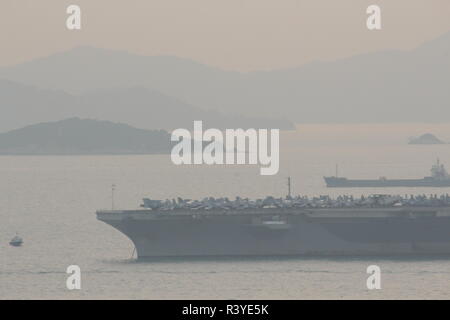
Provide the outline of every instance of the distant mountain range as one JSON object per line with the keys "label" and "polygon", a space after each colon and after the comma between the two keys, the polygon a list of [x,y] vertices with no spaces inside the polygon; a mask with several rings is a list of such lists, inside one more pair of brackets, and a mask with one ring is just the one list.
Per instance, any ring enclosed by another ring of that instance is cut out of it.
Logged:
{"label": "distant mountain range", "polygon": [[125,124],[75,118],[71,118],[62,121],[41,123],[14,130],[0,134],[0,155],[40,155],[111,154],[163,154],[170,153],[171,147],[170,134],[162,130],[146,130],[134,128]]}
{"label": "distant mountain range", "polygon": [[0,106],[2,113],[0,120],[0,132],[5,131],[40,122],[61,120],[70,117],[92,118],[125,123],[144,129],[162,129],[171,130],[177,128],[192,128],[194,120],[203,120],[205,127],[220,128],[267,128],[294,129],[293,123],[286,120],[244,116],[236,114],[204,110],[185,103],[179,100],[149,89],[139,87],[108,89],[99,89],[79,95],[70,94],[60,90],[40,89],[32,86],[19,84],[8,80],[0,80]]}
{"label": "distant mountain range", "polygon": [[[125,104],[132,94],[129,88],[137,87],[146,88],[150,93],[161,92],[159,98],[176,99],[185,109],[187,105],[196,106],[208,112],[217,111],[224,115],[243,114],[251,118],[255,116],[272,119],[284,118],[297,123],[326,122],[434,122],[448,121],[450,115],[450,33],[410,51],[390,51],[361,55],[332,62],[317,62],[296,68],[263,72],[242,73],[225,71],[200,64],[193,61],[169,56],[145,57],[119,51],[82,47],[12,67],[0,69],[0,77],[45,89],[62,90],[74,94],[83,93],[83,99],[106,100],[104,90],[116,89],[113,101],[122,99]],[[151,119],[156,113],[149,112],[131,124]],[[52,102],[63,94],[55,90],[52,95],[44,95]],[[98,107],[97,113],[108,114],[107,106]],[[280,126],[279,122],[269,123],[273,127]],[[174,122],[177,116],[178,111],[173,113]]]}

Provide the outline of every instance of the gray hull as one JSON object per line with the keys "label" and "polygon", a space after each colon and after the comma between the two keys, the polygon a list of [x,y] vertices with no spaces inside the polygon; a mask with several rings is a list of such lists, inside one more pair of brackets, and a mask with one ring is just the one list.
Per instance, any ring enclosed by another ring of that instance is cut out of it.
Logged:
{"label": "gray hull", "polygon": [[450,179],[442,180],[438,180],[427,177],[422,179],[389,179],[367,180],[356,180],[338,177],[324,177],[327,187],[332,188],[354,188],[369,187],[373,188],[380,187],[450,187]]}
{"label": "gray hull", "polygon": [[98,219],[107,223],[128,236],[135,245],[139,258],[163,257],[206,256],[278,256],[301,255],[383,255],[450,254],[450,208],[394,208],[378,209],[366,208],[364,209],[326,209],[304,210],[266,209],[248,212],[201,212],[193,214],[192,211],[180,211],[176,213],[168,213],[149,210],[127,211],[97,211]]}

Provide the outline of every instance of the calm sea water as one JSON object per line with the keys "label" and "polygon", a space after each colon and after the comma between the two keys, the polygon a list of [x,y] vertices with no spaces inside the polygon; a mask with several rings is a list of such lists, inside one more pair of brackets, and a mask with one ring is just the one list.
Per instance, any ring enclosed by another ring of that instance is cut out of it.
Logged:
{"label": "calm sea water", "polygon": [[[437,257],[400,259],[374,257],[333,259],[301,258],[282,259],[276,258],[230,260],[137,262],[132,258],[133,244],[118,231],[96,220],[94,210],[111,206],[111,184],[117,184],[115,198],[116,208],[137,208],[143,196],[154,198],[225,196],[263,197],[267,195],[283,196],[287,193],[286,176],[292,176],[294,193],[311,195],[328,194],[361,194],[380,193],[411,194],[450,193],[449,189],[326,190],[322,179],[322,175],[333,175],[338,162],[340,174],[357,178],[382,176],[404,178],[422,177],[428,174],[429,167],[438,157],[450,167],[450,145],[426,146],[410,146],[405,143],[410,136],[431,131],[443,139],[450,140],[450,128],[449,124],[435,125],[316,125],[300,126],[297,131],[283,134],[280,173],[276,176],[260,176],[258,166],[194,167],[177,167],[171,164],[169,156],[84,156],[0,157],[0,299],[117,299],[331,299],[413,299],[450,299],[450,258]],[[82,272],[82,291],[68,291],[65,286],[67,265],[78,264]],[[382,273],[382,290],[366,290],[366,267],[372,264],[380,265]],[[23,236],[25,242],[22,248],[9,247],[8,242],[17,231]]]}

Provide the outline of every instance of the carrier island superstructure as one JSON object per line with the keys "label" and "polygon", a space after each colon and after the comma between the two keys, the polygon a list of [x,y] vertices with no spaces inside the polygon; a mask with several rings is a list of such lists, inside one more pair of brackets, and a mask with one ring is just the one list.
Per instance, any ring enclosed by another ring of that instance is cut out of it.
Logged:
{"label": "carrier island superstructure", "polygon": [[268,198],[255,200],[236,198],[236,200],[208,198],[198,201],[178,199],[164,201],[145,199],[141,209],[131,210],[105,210],[97,211],[97,218],[122,232],[134,243],[139,258],[166,257],[246,256],[335,255],[395,255],[450,254],[450,195],[408,196],[373,195],[368,197],[354,198],[350,196],[344,196],[333,199],[327,196],[310,198],[304,197]]}

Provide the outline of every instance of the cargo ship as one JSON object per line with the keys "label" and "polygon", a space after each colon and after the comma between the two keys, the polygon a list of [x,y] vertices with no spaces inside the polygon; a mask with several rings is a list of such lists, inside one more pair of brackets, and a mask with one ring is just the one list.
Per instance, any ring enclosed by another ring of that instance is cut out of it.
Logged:
{"label": "cargo ship", "polygon": [[300,256],[305,255],[334,256],[450,254],[450,195],[416,196],[405,197],[386,195],[373,195],[368,197],[355,198],[347,196],[342,196],[335,199],[325,196],[310,198],[302,196],[281,198],[268,197],[264,199],[250,200],[237,197],[236,200],[208,198],[193,201],[179,198],[165,201],[145,199],[142,208],[134,210],[101,210],[96,212],[97,219],[110,225],[126,235],[134,244],[139,259],[171,257],[266,256]]}
{"label": "cargo ship", "polygon": [[431,167],[431,176],[425,177],[421,179],[389,179],[382,177],[373,180],[367,179],[350,179],[336,176],[324,177],[327,187],[332,188],[353,188],[370,187],[374,188],[379,187],[450,187],[450,176],[443,165],[438,160],[436,164]]}

